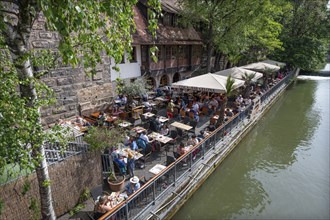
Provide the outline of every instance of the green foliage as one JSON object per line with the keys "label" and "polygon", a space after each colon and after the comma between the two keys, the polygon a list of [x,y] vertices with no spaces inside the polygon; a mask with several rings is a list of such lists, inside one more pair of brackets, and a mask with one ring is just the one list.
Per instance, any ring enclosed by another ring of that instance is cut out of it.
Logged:
{"label": "green foliage", "polygon": [[146,87],[147,84],[145,79],[141,77],[141,78],[136,79],[134,82],[118,80],[121,84],[120,92],[119,94],[125,94],[130,97],[140,96],[141,95],[146,93],[147,92]]}
{"label": "green foliage", "polygon": [[[184,10],[182,14],[186,22],[194,24],[199,24],[205,28],[202,28],[204,36],[207,40],[208,44],[217,51],[231,56],[229,58],[240,58],[243,53],[247,54],[250,49],[262,54],[268,53],[276,48],[281,48],[281,43],[278,38],[281,29],[281,25],[276,20],[282,13],[276,1],[264,0],[254,0],[246,1],[242,0],[234,1],[229,0],[215,1],[193,0],[181,0]],[[237,62],[237,59],[231,59]]]}
{"label": "green foliage", "polygon": [[23,196],[29,191],[31,187],[31,183],[28,181],[26,179],[23,185],[22,192],[21,192]]}
{"label": "green foliage", "polygon": [[233,91],[234,91],[233,86],[235,82],[235,78],[234,80],[230,75],[227,77],[226,86],[226,96],[229,97],[232,95]]}
{"label": "green foliage", "polygon": [[110,182],[114,182],[118,180],[116,176],[114,171],[111,171],[109,174],[108,179]]}
{"label": "green foliage", "polygon": [[320,66],[324,65],[327,51],[330,41],[329,35],[330,29],[330,11],[326,7],[328,1],[326,0],[313,1],[305,0],[298,1],[290,1],[290,8],[285,15],[285,19],[282,19],[283,30],[280,38],[283,44],[284,51],[276,50],[272,56],[275,59],[284,61],[289,65],[299,67],[304,70],[308,70],[312,71],[320,68]]}
{"label": "green foliage", "polygon": [[76,214],[81,210],[86,207],[85,206],[85,205],[80,203],[78,204],[71,210],[70,210],[69,214],[71,215],[69,216],[72,216]]}
{"label": "green foliage", "polygon": [[2,214],[4,206],[4,203],[1,197],[0,200],[0,217]]}
{"label": "green foliage", "polygon": [[85,141],[90,145],[90,149],[93,150],[99,150],[103,151],[103,150],[112,146],[116,146],[118,144],[122,142],[125,136],[125,132],[123,132],[120,128],[116,128],[112,129],[111,130],[99,127],[91,127],[88,132],[88,133],[84,138]]}
{"label": "green foliage", "polygon": [[81,194],[79,198],[79,203],[82,203],[86,201],[91,197],[90,190],[87,188],[85,188]]}
{"label": "green foliage", "polygon": [[38,200],[34,198],[30,198],[30,203],[29,208],[32,212],[32,219],[36,219],[36,220],[40,218],[40,216],[39,218],[40,208],[38,204]]}
{"label": "green foliage", "polygon": [[[113,0],[107,1],[73,0],[59,1],[47,0],[37,0],[35,1],[0,1],[0,114],[0,173],[7,171],[8,165],[19,165],[21,170],[40,168],[46,163],[43,154],[44,143],[48,141],[58,141],[62,138],[60,129],[56,128],[51,132],[45,132],[44,128],[41,123],[40,109],[55,102],[53,92],[39,79],[51,69],[56,67],[59,62],[76,66],[82,66],[92,74],[96,72],[94,67],[101,62],[104,55],[112,57],[118,62],[126,50],[130,54],[132,38],[132,34],[135,30],[133,16],[133,7],[138,0],[129,0],[121,1]],[[49,30],[57,31],[60,35],[58,51],[42,50],[32,50],[29,41],[33,24],[39,14],[44,14]],[[46,219],[56,217],[45,214],[53,215],[50,195],[41,194],[41,206],[43,210],[42,217]],[[151,15],[149,30],[154,37],[157,26],[157,12],[160,8],[160,2],[156,0],[150,0],[150,5],[155,11],[156,15]],[[50,182],[41,172],[37,172],[40,189],[48,188]],[[36,209],[36,202],[32,200],[30,208]],[[14,6],[14,12],[10,12]]]}

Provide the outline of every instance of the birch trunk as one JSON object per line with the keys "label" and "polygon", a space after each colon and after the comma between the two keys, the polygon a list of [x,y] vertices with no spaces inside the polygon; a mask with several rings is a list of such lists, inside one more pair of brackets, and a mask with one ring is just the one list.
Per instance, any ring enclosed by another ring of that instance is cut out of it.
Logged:
{"label": "birch trunk", "polygon": [[[19,78],[22,80],[34,79],[34,75],[29,57],[29,49],[28,44],[32,26],[37,13],[32,13],[32,8],[37,11],[38,7],[36,1],[32,0],[21,0],[16,4],[17,8],[15,11],[12,7],[8,7],[8,13],[3,16],[16,16],[15,20],[8,20],[5,24],[5,30],[1,30],[4,33],[5,39],[11,53],[13,64],[14,62]],[[47,164],[45,157],[44,145],[34,147],[34,143],[30,143],[32,151],[32,156],[35,160],[40,157],[42,159],[38,159],[38,164],[36,168],[36,172],[38,181],[40,198],[41,207],[40,207],[42,219],[52,220],[56,218],[53,206],[50,183]],[[26,106],[28,107],[37,108],[36,104],[37,96],[35,85],[32,80],[29,84],[20,85],[19,91],[22,98],[27,98]],[[39,116],[38,120],[33,122],[34,124],[41,123],[40,112],[40,108],[38,108]],[[43,132],[38,130],[35,132]]]}

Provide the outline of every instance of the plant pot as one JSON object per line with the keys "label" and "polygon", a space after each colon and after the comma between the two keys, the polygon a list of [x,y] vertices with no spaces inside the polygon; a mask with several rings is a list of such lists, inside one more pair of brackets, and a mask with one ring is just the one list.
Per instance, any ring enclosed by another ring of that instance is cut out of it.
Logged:
{"label": "plant pot", "polygon": [[125,177],[123,176],[119,176],[118,178],[117,176],[117,181],[109,181],[109,177],[108,180],[108,182],[110,190],[114,192],[118,192],[122,190],[123,188],[124,190],[125,181]]}

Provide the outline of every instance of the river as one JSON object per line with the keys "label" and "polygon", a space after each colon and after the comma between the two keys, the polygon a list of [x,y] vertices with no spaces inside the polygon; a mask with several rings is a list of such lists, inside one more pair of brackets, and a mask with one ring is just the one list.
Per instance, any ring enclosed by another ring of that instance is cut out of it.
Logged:
{"label": "river", "polygon": [[194,195],[190,198],[173,218],[174,220],[187,219],[330,219],[329,209],[330,181],[329,161],[330,153],[329,147],[330,137],[330,77],[303,77],[299,76],[299,80],[287,90],[284,94],[264,116],[255,127],[217,169]]}

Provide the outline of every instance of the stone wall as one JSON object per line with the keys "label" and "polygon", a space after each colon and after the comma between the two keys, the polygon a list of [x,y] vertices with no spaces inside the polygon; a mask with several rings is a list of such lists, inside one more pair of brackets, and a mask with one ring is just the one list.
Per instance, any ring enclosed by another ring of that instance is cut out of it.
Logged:
{"label": "stone wall", "polygon": [[[42,78],[47,85],[54,90],[57,100],[56,105],[42,109],[42,123],[45,125],[51,125],[55,123],[57,119],[69,118],[81,114],[89,114],[93,112],[107,109],[113,97],[113,91],[111,82],[110,63],[111,61],[109,57],[103,55],[102,62],[96,69],[96,73],[93,77],[87,76],[83,68],[73,68],[69,66],[63,66],[51,71]],[[40,15],[33,25],[29,45],[31,49],[41,49],[46,48],[56,50],[60,40],[60,35],[56,32],[46,31],[45,25],[46,21],[44,17]]]}
{"label": "stone wall", "polygon": [[[63,215],[74,207],[77,203],[81,194],[86,187],[90,189],[102,183],[101,166],[101,156],[97,153],[84,153],[71,157],[64,161],[49,166],[49,171],[52,187],[53,203],[56,215],[57,216]],[[5,185],[1,186],[0,197],[4,203],[3,213],[0,217],[0,219],[32,219],[33,211],[28,209],[31,203],[31,199],[35,199],[37,201],[38,207],[40,207],[39,200],[39,194],[37,181],[35,173],[26,178],[23,177],[14,182],[8,183]],[[25,195],[22,196],[25,180],[27,180],[31,183],[30,188]]]}

